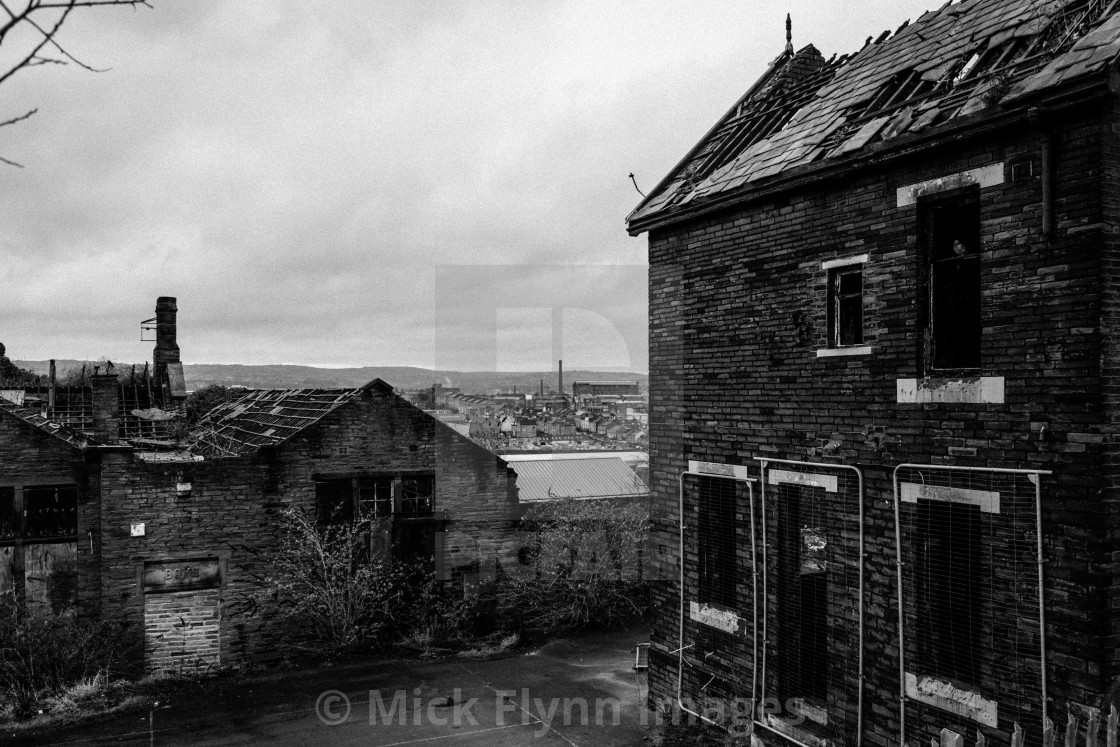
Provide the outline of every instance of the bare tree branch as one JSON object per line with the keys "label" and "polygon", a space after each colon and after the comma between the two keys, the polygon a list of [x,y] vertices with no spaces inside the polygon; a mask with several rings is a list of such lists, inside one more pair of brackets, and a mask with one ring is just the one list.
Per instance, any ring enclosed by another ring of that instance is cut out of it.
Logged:
{"label": "bare tree branch", "polygon": [[[14,62],[0,68],[0,86],[18,71],[45,65],[65,65],[71,62],[86,70],[93,72],[104,72],[108,69],[99,69],[82,62],[59,43],[56,37],[71,12],[76,9],[113,6],[152,7],[147,0],[0,0],[0,46],[6,41],[11,32],[20,28],[30,29],[37,33],[38,39],[28,42],[29,50]],[[34,109],[24,114],[0,123],[1,128],[22,121],[33,115],[38,109]],[[22,168],[22,164],[0,157],[0,163]],[[48,47],[58,55],[43,54]]]}
{"label": "bare tree branch", "polygon": [[[19,62],[14,65],[8,70],[0,74],[0,84],[2,84],[18,71],[29,66],[30,61],[37,57],[41,49],[49,43],[50,39],[61,27],[68,16],[71,9],[69,7],[64,9],[49,32],[44,32],[44,38]],[[26,12],[28,13],[32,12],[34,8]]]}
{"label": "bare tree branch", "polygon": [[[84,69],[94,72],[107,72],[110,68],[98,69],[84,63],[76,58],[58,43],[54,36],[46,31],[29,16],[24,19],[25,21],[47,39],[54,48],[65,57]],[[50,59],[49,61],[58,64],[67,64],[62,60],[58,60]]]}
{"label": "bare tree branch", "polygon": [[37,108],[29,111],[24,114],[8,120],[0,122],[0,127],[8,126],[27,119],[36,114],[38,110]]}

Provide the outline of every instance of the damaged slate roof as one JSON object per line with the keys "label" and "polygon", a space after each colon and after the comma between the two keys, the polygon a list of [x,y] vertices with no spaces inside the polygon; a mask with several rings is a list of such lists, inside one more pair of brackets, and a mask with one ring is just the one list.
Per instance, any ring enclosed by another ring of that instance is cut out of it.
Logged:
{"label": "damaged slate roof", "polygon": [[86,440],[82,434],[61,423],[52,420],[41,411],[16,403],[0,396],[0,412],[3,412],[76,448],[80,448],[86,444]]}
{"label": "damaged slate roof", "polygon": [[[252,391],[237,399],[217,406],[203,417],[191,435],[189,447],[192,452],[214,457],[246,455],[262,447],[280,444],[321,419],[358,395],[364,387],[353,389],[304,389]],[[389,387],[378,379],[365,386],[380,384]]]}
{"label": "damaged slate roof", "polygon": [[865,149],[909,134],[932,130],[960,118],[1004,106],[1025,104],[1032,96],[1103,72],[1120,54],[1120,0],[966,0],[941,7],[867,42],[859,52],[826,60],[812,45],[780,55],[764,75],[627,218],[628,229],[635,234],[721,199],[747,193],[789,170],[860,153]]}

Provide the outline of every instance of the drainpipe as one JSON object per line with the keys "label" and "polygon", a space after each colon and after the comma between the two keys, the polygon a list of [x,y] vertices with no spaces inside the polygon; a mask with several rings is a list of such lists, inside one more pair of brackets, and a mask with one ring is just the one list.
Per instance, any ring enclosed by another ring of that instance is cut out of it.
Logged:
{"label": "drainpipe", "polygon": [[1028,120],[1032,128],[1040,135],[1041,180],[1042,184],[1042,232],[1044,237],[1048,239],[1052,238],[1054,227],[1053,204],[1053,159],[1052,155],[1053,147],[1053,140],[1047,120],[1046,112],[1039,107],[1032,107],[1028,112]]}

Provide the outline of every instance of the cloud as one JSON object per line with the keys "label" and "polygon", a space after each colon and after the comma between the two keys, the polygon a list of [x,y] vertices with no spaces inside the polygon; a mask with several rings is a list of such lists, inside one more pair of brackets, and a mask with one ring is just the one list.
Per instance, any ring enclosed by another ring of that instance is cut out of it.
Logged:
{"label": "cloud", "polygon": [[[110,72],[92,75],[73,66],[28,71],[5,84],[0,118],[38,105],[40,112],[29,123],[0,130],[0,153],[28,166],[0,172],[0,283],[0,337],[15,358],[84,357],[145,361],[151,349],[135,332],[160,295],[178,296],[180,337],[185,361],[443,365],[441,361],[496,365],[493,308],[484,322],[448,318],[448,309],[469,308],[486,293],[511,293],[510,307],[581,308],[617,330],[636,371],[647,366],[644,280],[594,267],[639,268],[645,261],[646,239],[626,236],[623,219],[640,199],[626,175],[634,170],[642,189],[649,190],[783,49],[785,10],[793,11],[797,46],[812,40],[826,53],[857,49],[865,36],[919,14],[926,3],[902,0],[893,5],[796,0],[779,9],[767,3],[721,0],[700,4],[632,2],[253,2],[157,0],[151,10],[105,9],[74,14],[62,37],[71,53]],[[445,278],[447,266],[502,268]],[[543,347],[532,344],[520,367],[531,367]],[[506,345],[502,365],[517,366],[516,346]],[[606,347],[587,356],[615,357]]]}

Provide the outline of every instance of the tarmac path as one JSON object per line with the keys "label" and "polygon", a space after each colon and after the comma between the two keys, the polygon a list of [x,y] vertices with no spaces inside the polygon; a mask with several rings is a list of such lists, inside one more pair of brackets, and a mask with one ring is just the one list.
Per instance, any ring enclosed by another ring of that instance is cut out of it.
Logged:
{"label": "tarmac path", "polygon": [[269,674],[227,683],[217,694],[203,691],[145,713],[134,713],[91,724],[0,739],[4,744],[189,745],[237,745],[266,743],[304,747],[317,744],[445,747],[528,745],[579,747],[610,747],[639,744],[657,732],[654,715],[645,708],[646,674],[633,670],[635,644],[648,639],[645,629],[596,634],[553,641],[531,652],[507,658],[484,661],[457,658],[438,660],[392,660]]}

